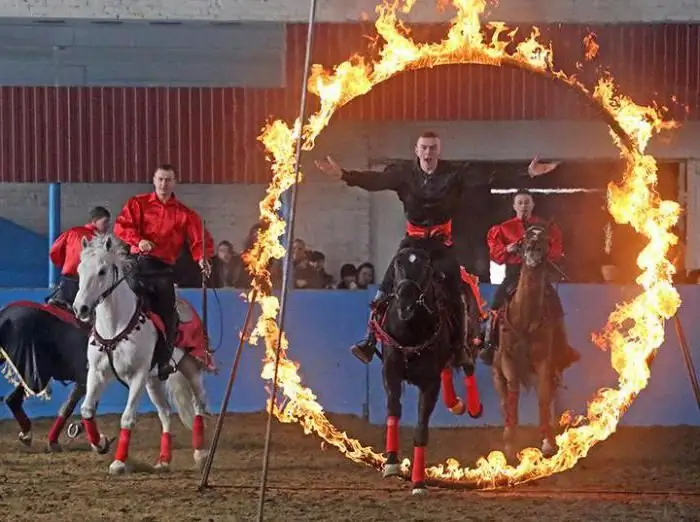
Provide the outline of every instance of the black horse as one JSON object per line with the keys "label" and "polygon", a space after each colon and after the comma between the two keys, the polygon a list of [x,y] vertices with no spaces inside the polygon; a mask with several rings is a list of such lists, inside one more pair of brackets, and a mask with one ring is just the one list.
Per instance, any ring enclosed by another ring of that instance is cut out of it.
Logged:
{"label": "black horse", "polygon": [[71,394],[61,407],[48,436],[49,451],[61,451],[58,438],[80,399],[84,396],[87,376],[87,346],[90,329],[78,321],[70,312],[52,304],[42,304],[29,301],[18,301],[9,304],[0,311],[0,366],[4,366],[1,372],[9,382],[16,385],[15,389],[5,398],[5,402],[20,426],[19,440],[28,447],[32,441],[32,424],[23,409],[23,401],[28,397],[50,398],[49,384],[52,379],[63,383],[70,382],[74,384]]}
{"label": "black horse", "polygon": [[[391,261],[395,276],[393,290],[373,311],[372,325],[382,346],[383,382],[387,397],[387,419],[386,448],[387,459],[383,473],[384,477],[399,476],[398,441],[399,423],[402,411],[401,398],[403,381],[414,385],[419,389],[418,420],[414,435],[414,452],[412,476],[413,494],[422,494],[426,492],[425,472],[425,449],[428,443],[429,422],[440,393],[442,371],[449,367],[456,351],[456,343],[460,342],[461,333],[454,331],[458,324],[451,309],[444,283],[444,275],[432,264],[430,252],[443,247],[437,239],[418,239],[410,247],[401,249]],[[472,363],[464,366],[465,375],[472,375],[474,368]]]}

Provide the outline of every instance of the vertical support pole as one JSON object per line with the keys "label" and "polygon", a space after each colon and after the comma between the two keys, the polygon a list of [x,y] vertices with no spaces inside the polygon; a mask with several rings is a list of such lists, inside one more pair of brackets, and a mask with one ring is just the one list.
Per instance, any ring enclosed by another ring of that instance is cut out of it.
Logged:
{"label": "vertical support pole", "polygon": [[[49,183],[48,220],[48,232],[49,250],[61,232],[61,183]],[[58,267],[53,264],[49,258],[48,263],[48,287],[52,287],[56,284],[58,277]]]}

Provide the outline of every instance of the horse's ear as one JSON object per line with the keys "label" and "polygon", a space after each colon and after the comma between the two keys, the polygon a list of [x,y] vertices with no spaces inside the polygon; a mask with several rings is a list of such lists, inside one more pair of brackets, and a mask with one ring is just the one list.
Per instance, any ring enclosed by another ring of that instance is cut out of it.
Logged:
{"label": "horse's ear", "polygon": [[82,249],[84,249],[88,246],[89,242],[88,238],[85,236],[83,236],[81,240],[81,245]]}
{"label": "horse's ear", "polygon": [[105,248],[107,251],[111,251],[113,245],[113,241],[111,237],[107,237],[107,238],[105,241]]}

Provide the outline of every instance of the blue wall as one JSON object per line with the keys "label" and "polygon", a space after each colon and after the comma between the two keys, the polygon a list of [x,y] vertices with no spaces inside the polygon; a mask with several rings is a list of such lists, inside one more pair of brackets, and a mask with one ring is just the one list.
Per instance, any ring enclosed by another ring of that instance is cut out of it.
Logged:
{"label": "blue wall", "polygon": [[[295,291],[290,294],[287,321],[287,329],[290,342],[290,356],[301,363],[300,373],[304,382],[310,385],[327,411],[362,416],[366,411],[372,423],[383,423],[385,413],[380,364],[375,361],[368,369],[351,356],[347,348],[364,334],[368,302],[375,292],[367,291]],[[591,333],[600,330],[616,303],[625,295],[631,296],[636,289],[597,285],[560,285],[560,292],[567,314],[567,324],[571,342],[582,354],[582,362],[566,372],[566,389],[561,394],[561,406],[583,412],[587,401],[599,387],[616,385],[615,375],[609,364],[609,354],[601,351],[590,342]],[[626,425],[700,425],[700,413],[695,402],[672,323],[668,323],[665,342],[654,363],[651,382],[622,420]],[[210,409],[218,412],[246,308],[237,291],[227,290],[209,294],[209,329],[212,346],[222,345],[215,356],[221,373],[206,378]],[[265,385],[260,378],[262,348],[247,346],[243,355],[229,410],[239,412],[262,411],[266,397]],[[433,426],[454,426],[501,425],[498,403],[487,367],[479,366],[477,374],[485,409],[484,417],[476,421],[466,416],[457,418],[448,413],[440,402],[433,417]],[[700,324],[694,322],[694,311],[700,309],[700,286],[680,286],[682,305],[680,314],[694,358],[700,366]],[[31,416],[54,415],[69,389],[58,383],[53,383],[53,401],[29,400],[27,410]],[[126,398],[126,392],[118,383],[112,383],[103,396],[100,406],[100,413],[120,413]],[[17,299],[42,300],[47,291],[42,289],[0,291],[0,307]],[[414,424],[416,416],[415,389],[406,385],[403,423]],[[529,425],[537,422],[534,394],[522,398],[521,420]],[[181,291],[198,309],[201,304],[201,291]],[[140,411],[152,411],[153,407],[144,393]],[[7,394],[10,388],[3,380],[0,384],[0,395]],[[491,296],[492,286],[484,285],[482,289],[486,298]],[[10,417],[6,408],[0,408],[2,418]]]}

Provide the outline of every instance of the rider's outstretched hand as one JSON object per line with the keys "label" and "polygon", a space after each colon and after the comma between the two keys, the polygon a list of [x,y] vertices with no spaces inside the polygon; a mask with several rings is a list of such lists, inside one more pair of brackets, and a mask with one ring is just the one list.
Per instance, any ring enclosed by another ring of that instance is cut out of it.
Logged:
{"label": "rider's outstretched hand", "polygon": [[541,163],[539,162],[539,158],[536,156],[534,157],[528,168],[528,172],[531,177],[534,177],[546,174],[552,171],[558,167],[561,162]]}
{"label": "rider's outstretched hand", "polygon": [[316,165],[323,173],[332,178],[337,180],[341,179],[342,174],[342,170],[338,164],[329,156],[327,156],[325,161],[321,160],[316,160]]}

